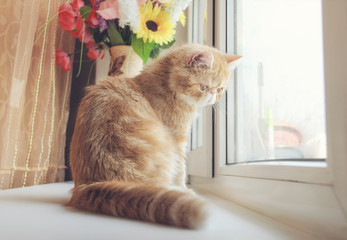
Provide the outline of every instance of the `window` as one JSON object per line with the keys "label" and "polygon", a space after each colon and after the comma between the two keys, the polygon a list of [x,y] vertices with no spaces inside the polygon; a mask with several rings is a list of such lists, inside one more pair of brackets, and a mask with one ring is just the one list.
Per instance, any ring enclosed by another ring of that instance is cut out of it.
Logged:
{"label": "window", "polygon": [[[325,122],[324,69],[323,59],[322,4],[320,0],[235,0],[233,1],[218,1],[221,11],[216,15],[216,47],[228,53],[236,53],[244,57],[244,61],[237,69],[231,78],[230,85],[227,93],[222,100],[219,109],[216,113],[215,140],[216,164],[215,168],[217,174],[235,174],[242,176],[298,181],[325,183],[329,181],[330,174],[325,161],[327,153]],[[245,165],[251,165],[246,170]],[[295,11],[295,18],[291,17]]]}
{"label": "window", "polygon": [[[346,235],[347,191],[346,185],[347,179],[347,131],[346,97],[347,55],[347,1],[313,0],[207,0],[207,9],[214,9],[207,19],[207,25],[211,24],[210,33],[215,47],[225,52],[241,54],[245,57],[243,64],[232,77],[228,93],[223,98],[215,112],[207,111],[202,116],[204,124],[202,130],[204,134],[214,130],[213,141],[204,143],[198,148],[190,156],[190,182],[194,187],[206,190],[303,230],[327,239],[344,239]],[[203,155],[207,150],[212,148],[213,156]],[[193,1],[192,10],[197,7],[197,1]],[[203,24],[199,20],[190,24]],[[214,178],[207,173],[213,170]]]}
{"label": "window", "polygon": [[[238,54],[244,56],[244,63],[237,69],[233,87],[228,91],[226,108],[227,126],[227,163],[233,163],[261,161],[272,159],[301,160],[322,160],[326,158],[325,112],[323,70],[323,45],[321,0],[238,0],[230,7],[232,1],[227,1],[227,32],[235,29],[228,29],[228,25],[234,21],[236,28],[234,34],[229,33],[226,40],[227,50],[235,49]],[[235,11],[235,16],[231,13],[231,9]]]}
{"label": "window", "polygon": [[[192,30],[190,36],[190,42],[196,42],[202,44],[208,44],[207,33],[207,0],[198,1],[196,0],[192,2],[196,6],[193,10],[191,17],[196,24],[192,25]],[[192,128],[190,142],[188,150],[192,151],[197,149],[203,146],[203,126],[204,124],[202,114],[203,116],[203,109],[199,109],[199,115],[192,125]],[[203,24],[197,24],[201,22]]]}
{"label": "window", "polygon": [[[190,140],[188,146],[188,151],[190,151],[188,155],[189,160],[188,163],[188,173],[194,175],[207,177],[211,177],[213,174],[213,165],[212,161],[213,157],[213,150],[211,146],[213,145],[213,135],[212,122],[213,118],[212,113],[212,106],[209,107],[201,108],[195,121],[193,122],[191,131]],[[193,0],[189,10],[189,15],[188,19],[189,25],[189,37],[188,41],[212,46],[212,39],[213,35],[209,34],[212,32],[213,6],[212,1],[204,0]]]}

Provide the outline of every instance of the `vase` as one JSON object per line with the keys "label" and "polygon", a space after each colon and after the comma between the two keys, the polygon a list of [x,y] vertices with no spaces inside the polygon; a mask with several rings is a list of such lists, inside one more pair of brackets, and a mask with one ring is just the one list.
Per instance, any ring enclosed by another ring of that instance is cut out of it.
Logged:
{"label": "vase", "polygon": [[117,45],[119,46],[114,46],[109,49],[110,57],[110,64],[108,74],[108,76],[119,76],[121,75],[125,77],[130,77],[130,78],[134,77],[140,73],[142,71],[143,67],[143,60],[136,54],[131,46],[125,45]]}

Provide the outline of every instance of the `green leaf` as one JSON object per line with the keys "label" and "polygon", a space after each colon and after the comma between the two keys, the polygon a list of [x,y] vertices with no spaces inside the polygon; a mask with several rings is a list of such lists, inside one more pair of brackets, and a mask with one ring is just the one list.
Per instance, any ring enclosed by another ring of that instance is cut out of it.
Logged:
{"label": "green leaf", "polygon": [[153,58],[157,58],[160,52],[160,46],[157,44],[155,44],[150,54],[150,57]]}
{"label": "green leaf", "polygon": [[153,58],[157,58],[159,55],[161,49],[167,49],[171,47],[175,42],[175,40],[172,41],[166,44],[161,45],[157,44],[155,44],[150,54],[150,57]]}
{"label": "green leaf", "polygon": [[160,48],[163,49],[167,49],[171,47],[175,42],[175,39],[170,42],[166,44],[161,45]]}
{"label": "green leaf", "polygon": [[132,41],[131,45],[135,52],[141,57],[145,64],[147,62],[151,52],[155,44],[154,42],[148,42],[144,43],[142,38],[137,38],[135,33],[134,35],[133,33]]}
{"label": "green leaf", "polygon": [[108,30],[108,34],[111,42],[111,46],[122,45],[124,45],[124,42],[120,34],[112,22],[113,21],[108,21],[109,26]]}
{"label": "green leaf", "polygon": [[88,6],[84,6],[79,9],[82,19],[84,19],[88,17],[91,11],[91,8]]}

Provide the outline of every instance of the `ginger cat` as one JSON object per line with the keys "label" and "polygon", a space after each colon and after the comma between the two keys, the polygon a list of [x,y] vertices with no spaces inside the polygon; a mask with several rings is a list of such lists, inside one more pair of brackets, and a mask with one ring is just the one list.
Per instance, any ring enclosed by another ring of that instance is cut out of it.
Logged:
{"label": "ginger cat", "polygon": [[70,163],[75,186],[71,200],[68,204],[77,208],[117,216],[190,228],[197,228],[205,218],[205,202],[185,186],[185,151],[188,132],[199,106],[214,104],[227,87],[230,73],[236,66],[240,56],[224,54],[213,48],[196,44],[188,44],[169,52],[154,62],[146,66],[142,73],[134,78],[109,77],[98,85],[89,87],[79,107],[74,134],[71,142]]}

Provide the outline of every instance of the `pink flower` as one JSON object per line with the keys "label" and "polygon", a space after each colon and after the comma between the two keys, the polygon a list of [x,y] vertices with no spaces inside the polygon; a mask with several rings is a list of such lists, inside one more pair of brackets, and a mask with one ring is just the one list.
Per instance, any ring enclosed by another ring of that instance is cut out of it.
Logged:
{"label": "pink flower", "polygon": [[96,14],[96,9],[94,8],[93,7],[89,15],[86,19],[86,21],[91,28],[97,28],[99,25],[99,21]]}
{"label": "pink flower", "polygon": [[107,20],[110,20],[114,19],[119,18],[119,11],[118,0],[105,0],[105,1],[100,3],[100,6],[97,12],[101,17]]}
{"label": "pink flower", "polygon": [[[82,38],[83,40],[83,42],[88,43],[86,42],[90,42],[93,38],[92,34],[89,31],[84,23],[80,13],[78,13],[77,18],[76,26],[74,30],[75,31],[69,31],[74,37],[79,39],[82,43]],[[84,37],[83,35],[84,33]]]}
{"label": "pink flower", "polygon": [[103,48],[100,46],[98,46],[95,42],[91,42],[86,44],[89,49],[87,55],[90,59],[96,59],[98,58],[103,59],[105,53]]}
{"label": "pink flower", "polygon": [[69,71],[71,68],[71,64],[69,55],[65,52],[61,50],[57,49],[56,50],[56,55],[55,53],[56,58],[55,63],[57,66],[61,65],[61,68],[65,71]]}
{"label": "pink flower", "polygon": [[83,0],[74,0],[73,3],[69,4],[73,7],[71,8],[76,12],[78,12],[81,7],[85,5],[84,4]]}
{"label": "pink flower", "polygon": [[59,23],[60,25],[64,30],[71,31],[76,28],[77,21],[76,20],[77,15],[76,12],[74,12],[70,4],[62,4],[59,9],[59,15],[58,13]]}

